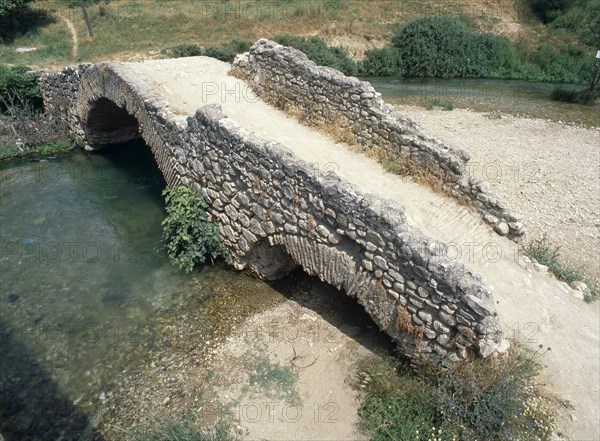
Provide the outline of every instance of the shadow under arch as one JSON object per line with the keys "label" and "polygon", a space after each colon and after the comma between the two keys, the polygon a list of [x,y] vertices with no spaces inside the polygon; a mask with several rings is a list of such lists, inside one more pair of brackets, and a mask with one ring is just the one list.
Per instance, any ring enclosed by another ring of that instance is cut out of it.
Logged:
{"label": "shadow under arch", "polygon": [[90,108],[86,123],[83,127],[86,139],[92,146],[100,146],[114,144],[120,144],[141,138],[139,123],[135,116],[129,114],[125,108],[119,106],[109,99],[103,97],[95,101]]}
{"label": "shadow under arch", "polygon": [[415,343],[410,336],[399,334],[397,327],[397,309],[389,297],[385,295],[385,287],[362,269],[358,258],[360,250],[357,244],[346,239],[333,246],[317,242],[307,237],[276,235],[257,243],[245,257],[249,271],[261,279],[274,282],[280,287],[282,278],[300,270],[309,276],[316,277],[333,289],[341,292],[361,306],[380,330],[408,348]]}

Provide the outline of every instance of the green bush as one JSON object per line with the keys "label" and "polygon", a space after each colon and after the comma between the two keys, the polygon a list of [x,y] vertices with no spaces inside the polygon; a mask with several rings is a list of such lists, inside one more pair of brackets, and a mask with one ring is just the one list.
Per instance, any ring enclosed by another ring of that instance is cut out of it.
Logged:
{"label": "green bush", "polygon": [[211,46],[206,48],[204,55],[210,57],[215,58],[219,60],[227,62],[231,62],[234,58],[235,54],[224,49],[216,47]]}
{"label": "green bush", "polygon": [[228,43],[224,45],[225,50],[227,50],[235,54],[243,53],[248,51],[252,44],[250,40],[243,38],[237,37],[233,37]]}
{"label": "green bush", "polygon": [[181,44],[174,47],[169,50],[170,55],[174,58],[187,57],[197,56],[201,55],[201,50],[199,46],[195,44]]}
{"label": "green bush", "polygon": [[560,29],[564,29],[579,37],[581,42],[595,49],[600,48],[600,3],[596,0],[577,0],[572,7],[552,20],[549,26],[551,30]]}
{"label": "green bush", "polygon": [[533,12],[545,23],[549,23],[557,18],[573,5],[574,1],[572,0],[531,0],[531,7]]}
{"label": "green bush", "polygon": [[220,257],[229,260],[228,250],[220,242],[217,224],[208,221],[207,216],[208,206],[198,190],[182,186],[175,188],[168,188],[163,193],[166,205],[167,216],[162,223],[163,229],[163,240],[169,257],[174,263],[187,272],[191,272],[196,265],[205,263],[206,259],[210,258],[211,262]]}
{"label": "green bush", "polygon": [[43,108],[43,102],[40,89],[38,87],[35,75],[28,73],[28,68],[23,66],[15,67],[0,64],[0,113],[6,113],[10,108],[36,112],[40,112]]}
{"label": "green bush", "polygon": [[251,45],[251,41],[243,38],[235,37],[228,42],[220,46],[211,46],[206,49],[204,55],[227,62],[232,62],[237,54],[248,51]]}
{"label": "green bush", "polygon": [[514,348],[507,358],[493,361],[477,360],[460,363],[439,363],[417,373],[395,359],[383,357],[376,357],[365,360],[360,366],[358,386],[363,390],[359,412],[362,430],[374,441],[387,441],[458,440],[462,441],[483,440],[489,441],[548,440],[554,431],[554,415],[547,410],[534,390],[535,378],[541,367],[534,361],[542,352],[530,354]]}
{"label": "green bush", "polygon": [[591,79],[593,52],[580,45],[560,41],[544,42],[533,48],[528,41],[520,40],[514,44],[505,38],[497,35],[476,32],[470,29],[458,17],[447,15],[418,17],[401,26],[392,39],[393,47],[369,51],[361,66],[363,73],[377,76],[398,75],[409,77],[440,78],[483,78],[516,79],[570,83],[588,83]]}
{"label": "green bush", "polygon": [[471,31],[467,26],[456,17],[447,15],[419,17],[406,23],[393,38],[393,45],[398,48],[405,67],[405,74],[410,77],[431,77],[444,78],[467,77],[475,78],[480,77],[489,77],[496,73],[505,70],[511,70],[510,63],[514,61],[514,55],[511,51],[511,44],[505,37]]}
{"label": "green bush", "polygon": [[574,88],[568,89],[561,87],[557,87],[552,91],[551,95],[551,99],[556,101],[572,103],[587,105],[593,105],[597,96],[592,91],[588,90],[575,90]]}
{"label": "green bush", "polygon": [[7,16],[13,12],[24,8],[28,6],[33,0],[0,0],[0,17],[4,17]]}
{"label": "green bush", "polygon": [[395,47],[385,47],[378,49],[374,49],[367,52],[365,60],[362,61],[361,68],[362,72],[368,75],[377,76],[403,76],[406,71],[400,50]]}
{"label": "green bush", "polygon": [[309,38],[287,35],[281,35],[274,38],[275,41],[285,46],[291,46],[305,53],[308,57],[318,65],[327,66],[337,69],[347,75],[355,75],[358,71],[358,67],[356,62],[352,60],[345,50],[339,47],[333,46],[329,46],[319,37],[314,36]]}

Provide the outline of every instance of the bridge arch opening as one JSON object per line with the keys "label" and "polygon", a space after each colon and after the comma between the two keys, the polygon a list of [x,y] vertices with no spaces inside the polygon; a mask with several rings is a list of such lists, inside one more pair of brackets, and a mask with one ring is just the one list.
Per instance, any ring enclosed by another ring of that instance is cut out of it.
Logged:
{"label": "bridge arch opening", "polygon": [[84,130],[86,138],[89,144],[93,146],[99,146],[111,144],[120,144],[141,138],[140,127],[138,120],[125,109],[107,98],[100,98],[91,105],[84,126]]}

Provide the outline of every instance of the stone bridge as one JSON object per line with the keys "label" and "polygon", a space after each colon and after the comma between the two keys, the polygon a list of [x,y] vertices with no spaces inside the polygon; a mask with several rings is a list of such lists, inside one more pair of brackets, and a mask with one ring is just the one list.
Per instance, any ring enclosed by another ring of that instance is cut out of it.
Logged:
{"label": "stone bridge", "polygon": [[[403,352],[417,361],[438,354],[458,361],[472,353],[487,357],[508,347],[501,332],[491,287],[462,260],[448,255],[448,244],[463,229],[465,239],[477,234],[507,242],[524,234],[520,223],[490,191],[486,183],[472,180],[466,171],[468,155],[422,133],[414,123],[396,114],[368,84],[329,68],[318,67],[299,52],[262,39],[231,65],[210,58],[200,57],[130,63],[104,63],[74,66],[39,77],[49,116],[63,120],[74,134],[95,148],[141,137],[148,144],[169,186],[198,186],[209,205],[211,219],[218,223],[222,242],[233,252],[235,269],[246,269],[269,281],[283,276],[297,267],[340,289],[359,302],[382,330],[394,338]],[[405,165],[408,172],[442,184],[443,196],[423,186],[384,171],[381,160]],[[492,279],[497,268],[476,267]],[[431,213],[413,211],[416,206],[435,206]]]}

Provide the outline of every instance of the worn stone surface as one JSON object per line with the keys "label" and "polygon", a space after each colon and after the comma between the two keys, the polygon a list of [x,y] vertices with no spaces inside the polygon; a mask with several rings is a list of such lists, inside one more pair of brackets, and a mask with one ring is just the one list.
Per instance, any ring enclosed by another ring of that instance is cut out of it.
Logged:
{"label": "worn stone surface", "polygon": [[[416,361],[438,354],[464,358],[468,349],[487,357],[504,342],[497,323],[491,290],[480,277],[461,264],[435,253],[436,243],[408,224],[402,207],[396,203],[364,194],[336,173],[314,174],[310,164],[297,158],[284,146],[258,137],[223,115],[218,105],[206,105],[187,118],[172,114],[160,97],[152,96],[147,86],[123,64],[100,63],[70,67],[57,74],[48,74],[39,80],[48,110],[67,122],[74,134],[91,142],[121,141],[141,136],[150,147],[169,186],[185,185],[198,187],[209,205],[210,218],[218,222],[222,241],[233,254],[235,269],[248,269],[264,279],[280,278],[296,266],[345,292],[361,304],[381,329],[397,341],[401,350]],[[112,110],[135,118],[123,118],[123,126],[102,113]],[[423,332],[406,332],[405,313]],[[347,79],[338,86],[361,90],[359,80]],[[440,156],[449,159],[459,157],[449,151]],[[322,75],[336,77],[337,73],[324,69]]]}
{"label": "worn stone surface", "polygon": [[251,47],[249,52],[236,56],[231,73],[247,81],[259,96],[273,105],[285,108],[288,104],[307,112],[311,119],[330,125],[334,124],[351,132],[357,143],[365,152],[378,152],[395,161],[402,161],[408,158],[426,172],[433,172],[444,177],[454,197],[478,210],[488,223],[502,226],[495,231],[516,240],[524,235],[525,231],[519,220],[498,197],[490,192],[490,186],[486,181],[476,180],[469,175],[467,165],[470,157],[465,151],[451,147],[434,138],[425,136],[420,128],[411,120],[400,115],[384,102],[370,83],[346,76],[332,68],[318,66],[303,53],[293,48],[283,46],[266,39],[261,39]]}

